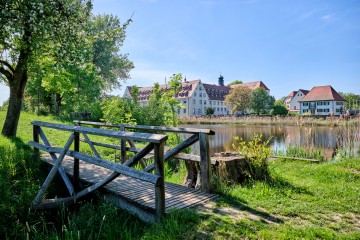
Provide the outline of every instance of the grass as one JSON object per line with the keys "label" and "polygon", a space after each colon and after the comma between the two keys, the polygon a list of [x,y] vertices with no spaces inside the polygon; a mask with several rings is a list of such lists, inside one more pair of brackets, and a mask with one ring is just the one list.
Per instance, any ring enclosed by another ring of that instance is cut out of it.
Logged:
{"label": "grass", "polygon": [[[198,208],[168,214],[162,222],[151,225],[143,223],[134,216],[103,202],[100,196],[94,196],[93,200],[83,202],[77,206],[49,211],[32,211],[29,207],[47,173],[40,160],[32,157],[31,150],[26,144],[32,137],[30,121],[37,119],[52,122],[60,122],[51,117],[39,117],[22,112],[17,138],[9,139],[0,136],[0,239],[360,239],[360,159],[352,158],[345,158],[335,161],[316,164],[300,161],[276,160],[269,163],[270,178],[266,181],[247,182],[243,185],[227,186],[214,180],[214,187],[219,195],[218,199]],[[180,172],[172,174],[167,166],[167,180],[180,184],[185,171],[184,166],[180,164]],[[61,146],[70,133],[57,133],[50,139],[51,143]],[[115,159],[115,153],[102,149],[99,154]],[[61,181],[55,181],[55,191],[48,194],[56,194],[62,189]],[[0,111],[0,127],[3,123],[6,113]],[[63,122],[71,125],[71,122]]]}

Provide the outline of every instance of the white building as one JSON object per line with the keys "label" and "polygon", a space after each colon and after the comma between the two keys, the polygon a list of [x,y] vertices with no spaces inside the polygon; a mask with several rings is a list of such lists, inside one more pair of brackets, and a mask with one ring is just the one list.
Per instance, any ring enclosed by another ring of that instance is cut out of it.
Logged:
{"label": "white building", "polygon": [[308,90],[300,89],[297,91],[293,91],[285,98],[284,103],[285,104],[288,111],[291,112],[299,113],[300,111],[300,105],[299,100],[300,100],[305,96],[307,95],[309,91]]}
{"label": "white building", "polygon": [[299,101],[300,105],[300,114],[309,113],[312,115],[329,115],[331,114],[336,115],[340,115],[345,113],[345,106],[347,101],[339,94],[329,85],[325,86],[318,86],[314,87],[310,90],[308,94]]}
{"label": "white building", "polygon": [[[220,75],[218,81],[219,85],[211,84],[206,84],[199,80],[186,81],[182,82],[182,86],[179,92],[176,97],[184,107],[178,110],[178,117],[206,116],[206,108],[210,107],[214,109],[214,116],[222,116],[229,115],[231,109],[226,105],[224,100],[226,96],[235,85],[229,87],[224,85],[224,78]],[[138,101],[146,104],[149,100],[149,98],[153,91],[153,87],[139,87]],[[241,84],[237,85],[243,85],[247,86],[252,90],[258,87],[262,87],[269,93],[269,89],[261,81]],[[131,87],[127,87],[124,94],[124,97],[131,97]],[[160,88],[164,91],[169,87],[166,85],[160,85]]]}

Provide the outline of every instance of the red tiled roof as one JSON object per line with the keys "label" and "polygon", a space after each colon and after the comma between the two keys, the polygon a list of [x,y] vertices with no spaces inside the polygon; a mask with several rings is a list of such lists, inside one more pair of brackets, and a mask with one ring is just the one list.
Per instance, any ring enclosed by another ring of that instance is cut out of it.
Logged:
{"label": "red tiled roof", "polygon": [[254,81],[256,82],[251,82],[239,84],[232,85],[229,87],[233,88],[239,86],[246,86],[250,88],[252,90],[253,90],[260,87],[264,89],[264,90],[268,90],[269,92],[269,88],[267,88],[267,86],[261,81]]}
{"label": "red tiled roof", "polygon": [[227,86],[223,86],[208,84],[203,84],[205,91],[206,91],[209,98],[209,100],[219,100],[223,101],[225,98],[228,93],[229,95],[229,92],[231,88]]}
{"label": "red tiled roof", "polygon": [[340,101],[347,101],[339,94],[329,85],[326,86],[316,86],[312,88],[304,98],[303,98],[298,102],[317,101],[331,100]]}
{"label": "red tiled roof", "polygon": [[290,98],[294,97],[297,92],[298,91],[293,91],[285,98]]}
{"label": "red tiled roof", "polygon": [[305,94],[303,95],[307,95],[309,92],[309,90],[299,89],[298,92],[301,91],[303,93]]}

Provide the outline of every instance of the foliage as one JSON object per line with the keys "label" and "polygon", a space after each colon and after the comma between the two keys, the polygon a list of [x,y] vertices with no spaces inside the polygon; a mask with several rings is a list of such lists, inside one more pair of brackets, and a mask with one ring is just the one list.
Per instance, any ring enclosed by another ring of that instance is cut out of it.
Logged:
{"label": "foliage", "polygon": [[273,97],[269,96],[269,94],[262,88],[257,88],[252,91],[250,101],[249,107],[258,115],[262,112],[266,112],[270,110],[272,108],[274,101],[275,101]]}
{"label": "foliage", "polygon": [[347,104],[347,108],[350,108],[354,110],[360,110],[360,95],[358,94],[351,93],[347,93],[339,92],[339,93],[344,99],[348,101]]}
{"label": "foliage", "polygon": [[161,125],[176,126],[178,125],[177,113],[177,109],[182,107],[179,101],[174,97],[180,90],[182,75],[180,74],[174,74],[172,77],[166,90],[160,88],[160,84],[156,83],[154,84],[153,93],[150,95],[148,104],[141,105],[137,99],[139,92],[139,88],[135,86],[131,90],[131,99],[125,98],[112,97],[108,99],[104,99],[101,104],[101,106],[103,113],[103,120],[107,122],[118,123],[122,123],[146,125],[157,126]]}
{"label": "foliage", "polygon": [[124,98],[115,97],[111,97],[109,98],[103,99],[101,103],[101,107],[103,114],[103,120],[110,123],[119,124],[131,124],[136,125],[137,123],[137,119],[133,118],[132,112],[135,107],[135,105],[130,99]]}
{"label": "foliage", "polygon": [[208,116],[210,116],[214,114],[215,112],[215,108],[211,107],[207,107],[205,110],[205,114]]}
{"label": "foliage", "polygon": [[256,180],[261,179],[265,179],[269,176],[268,163],[268,159],[271,153],[271,148],[269,147],[269,143],[270,139],[262,143],[262,135],[254,134],[249,142],[245,142],[242,138],[238,136],[234,137],[234,142],[232,146],[238,152],[240,156],[244,156],[249,168],[250,178]]}
{"label": "foliage", "polygon": [[251,98],[251,90],[249,87],[245,86],[235,86],[237,87],[231,89],[229,94],[226,96],[225,101],[226,105],[230,107],[231,109],[231,113],[234,114],[237,112],[245,112],[248,107],[249,107],[249,103]]}
{"label": "foliage", "polygon": [[117,16],[109,15],[98,15],[91,18],[90,22],[91,24],[91,32],[95,37],[92,46],[92,53],[93,51],[92,61],[98,70],[98,73],[104,85],[104,90],[110,90],[114,88],[119,88],[121,85],[119,81],[131,78],[130,77],[129,72],[134,66],[132,62],[128,58],[128,54],[120,54],[120,50],[126,37],[125,33],[127,26],[131,23],[131,19],[127,20],[122,26]]}
{"label": "foliage", "polygon": [[[22,104],[24,96],[24,90],[27,83],[31,68],[35,65],[40,56],[47,56],[70,65],[83,64],[82,53],[82,45],[77,44],[86,36],[87,30],[87,24],[92,6],[91,1],[87,0],[64,0],[64,1],[26,0],[22,1],[12,0],[0,2],[0,25],[5,27],[0,27],[0,65],[1,81],[5,82],[10,88],[10,97],[9,106],[6,119],[1,133],[9,137],[16,135],[17,128]],[[54,51],[48,51],[50,47]]]}
{"label": "foliage", "polygon": [[277,100],[274,104],[273,108],[272,115],[279,115],[284,116],[288,114],[288,111],[286,107],[281,100]]}
{"label": "foliage", "polygon": [[226,85],[229,86],[238,84],[242,84],[244,82],[240,80],[233,80],[235,81],[231,82],[228,84]]}

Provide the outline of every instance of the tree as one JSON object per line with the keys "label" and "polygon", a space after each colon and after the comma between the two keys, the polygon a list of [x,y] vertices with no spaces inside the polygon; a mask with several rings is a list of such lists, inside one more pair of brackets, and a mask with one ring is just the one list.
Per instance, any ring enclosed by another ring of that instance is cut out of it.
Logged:
{"label": "tree", "polygon": [[111,15],[97,15],[91,19],[91,29],[93,36],[96,36],[93,42],[92,48],[93,56],[92,61],[99,70],[99,75],[103,81],[105,90],[111,90],[114,88],[121,87],[120,80],[130,79],[129,72],[134,66],[132,62],[128,58],[128,54],[120,54],[120,50],[126,37],[125,32],[127,26],[131,23],[131,19],[127,20],[122,26],[118,17]]}
{"label": "tree", "polygon": [[226,85],[229,86],[239,84],[240,84],[244,83],[240,80],[236,80]]}
{"label": "tree", "polygon": [[86,24],[90,16],[90,12],[92,5],[90,0],[68,0],[58,1],[36,0],[9,0],[0,2],[0,7],[1,11],[0,18],[0,59],[0,66],[1,80],[9,86],[10,92],[9,105],[4,125],[2,130],[2,134],[8,137],[16,135],[19,118],[24,96],[25,87],[28,81],[29,69],[33,63],[37,61],[37,56],[43,54],[49,46],[53,47],[56,51],[52,51],[48,54],[53,54],[55,59],[67,60],[69,64],[81,63],[81,59],[77,57],[77,44],[80,39],[86,36],[87,28]]}
{"label": "tree", "polygon": [[207,107],[205,110],[205,114],[208,116],[213,115],[215,112],[215,108],[211,107]]}
{"label": "tree", "polygon": [[272,115],[279,115],[283,116],[288,114],[288,111],[286,107],[283,103],[281,99],[276,101],[275,102],[273,108]]}
{"label": "tree", "polygon": [[263,88],[255,88],[257,89],[253,90],[251,95],[249,107],[258,115],[261,113],[259,112],[265,112],[271,108],[274,102],[274,98],[270,96],[269,95]]}
{"label": "tree", "polygon": [[339,93],[344,99],[348,101],[347,104],[347,108],[350,108],[354,110],[360,110],[360,95],[352,93],[345,93],[339,92]]}
{"label": "tree", "polygon": [[245,86],[236,86],[235,88],[231,89],[229,94],[226,96],[225,101],[226,105],[230,107],[231,109],[231,113],[235,115],[235,112],[244,112],[249,106],[249,104],[251,96],[251,90],[249,87]]}

